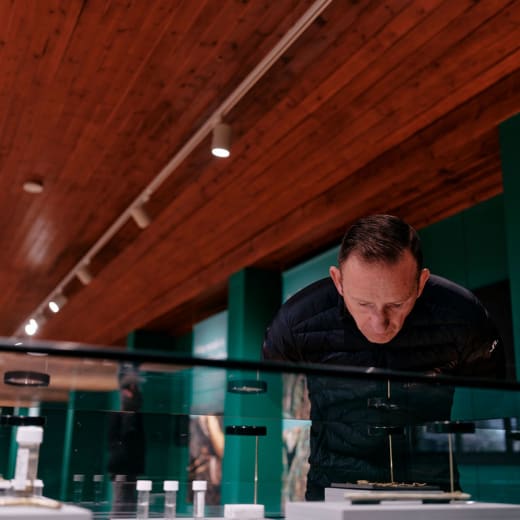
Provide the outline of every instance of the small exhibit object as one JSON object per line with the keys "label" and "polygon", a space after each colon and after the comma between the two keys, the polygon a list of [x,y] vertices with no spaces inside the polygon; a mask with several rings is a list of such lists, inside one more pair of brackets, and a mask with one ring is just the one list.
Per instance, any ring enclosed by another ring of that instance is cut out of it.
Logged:
{"label": "small exhibit object", "polygon": [[428,485],[421,483],[401,483],[397,482],[387,483],[373,483],[366,481],[359,481],[356,483],[332,483],[330,488],[325,488],[325,501],[340,501],[347,500],[353,503],[378,503],[382,501],[395,500],[411,500],[427,502],[449,502],[453,500],[468,500],[472,497],[467,493],[458,492],[446,493],[437,486]]}
{"label": "small exhibit object", "polygon": [[460,492],[426,492],[381,491],[370,493],[365,493],[352,491],[345,493],[345,499],[352,504],[378,504],[385,501],[420,501],[423,503],[449,503],[452,501],[467,501],[472,497],[468,494]]}
{"label": "small exhibit object", "polygon": [[225,504],[224,507],[224,519],[256,520],[260,520],[264,519],[264,515],[265,513],[263,505],[255,504]]}

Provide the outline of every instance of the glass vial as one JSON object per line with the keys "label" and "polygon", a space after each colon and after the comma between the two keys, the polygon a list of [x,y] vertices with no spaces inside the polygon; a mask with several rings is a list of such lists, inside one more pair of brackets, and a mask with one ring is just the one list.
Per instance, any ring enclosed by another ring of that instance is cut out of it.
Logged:
{"label": "glass vial", "polygon": [[74,474],[73,477],[73,490],[72,488],[73,502],[76,503],[81,503],[83,500],[84,485],[85,475],[83,474]]}
{"label": "glass vial", "polygon": [[195,480],[192,482],[193,498],[193,514],[194,518],[204,518],[205,504],[205,493],[207,489],[207,482],[202,480]]}
{"label": "glass vial", "polygon": [[43,438],[43,428],[38,426],[20,426],[17,431],[16,440],[18,445],[17,452],[15,473],[14,480],[14,488],[21,491],[26,489],[27,485],[32,486],[33,482],[37,477],[38,462],[39,454],[39,448]]}
{"label": "glass vial", "polygon": [[104,475],[102,474],[95,474],[92,479],[93,491],[93,497],[94,503],[98,504],[102,502],[103,497],[103,493]]}
{"label": "glass vial", "polygon": [[147,520],[149,514],[150,492],[152,488],[152,480],[137,480],[136,484],[137,496],[137,520]]}
{"label": "glass vial", "polygon": [[179,482],[174,480],[165,480],[163,484],[163,489],[165,493],[164,512],[164,520],[170,520],[176,518],[176,506],[177,492],[179,488]]}

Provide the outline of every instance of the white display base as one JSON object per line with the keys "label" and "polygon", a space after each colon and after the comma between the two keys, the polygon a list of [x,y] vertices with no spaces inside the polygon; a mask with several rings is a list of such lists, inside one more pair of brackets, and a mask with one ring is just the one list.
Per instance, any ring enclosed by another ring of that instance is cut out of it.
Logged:
{"label": "white display base", "polygon": [[44,519],[71,520],[92,520],[92,512],[87,509],[70,505],[64,505],[59,509],[54,509],[32,506],[4,506],[0,507],[0,520],[32,520],[41,518]]}
{"label": "white display base", "polygon": [[[225,504],[223,510],[224,516],[215,517],[214,514],[222,514],[222,510],[221,506],[208,506],[206,509],[206,515],[202,518],[210,520],[265,520],[265,509],[264,505],[254,504]],[[117,516],[115,517],[110,517],[110,520],[136,520],[136,516],[130,517],[125,517]],[[188,517],[179,514],[178,518],[182,520],[201,520],[200,518]],[[166,520],[161,516],[157,517],[154,513],[153,518],[150,514],[150,518],[154,520]]]}
{"label": "white display base", "polygon": [[224,519],[250,520],[260,520],[264,519],[264,506],[257,504],[225,504],[224,507]]}
{"label": "white display base", "polygon": [[493,503],[466,502],[443,504],[431,504],[395,502],[384,502],[380,504],[366,505],[352,505],[346,502],[287,502],[285,508],[286,520],[384,520],[437,520],[504,520],[518,520],[520,516],[520,505],[516,505]]}

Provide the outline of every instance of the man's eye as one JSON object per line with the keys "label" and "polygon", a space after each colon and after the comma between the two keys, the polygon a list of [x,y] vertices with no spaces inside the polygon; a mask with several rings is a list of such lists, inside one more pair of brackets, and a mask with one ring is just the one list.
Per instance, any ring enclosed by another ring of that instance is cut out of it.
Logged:
{"label": "man's eye", "polygon": [[402,307],[403,304],[401,303],[394,303],[396,304],[392,304],[391,307],[394,308],[398,308]]}
{"label": "man's eye", "polygon": [[371,304],[364,302],[358,302],[359,306],[363,307],[367,307]]}

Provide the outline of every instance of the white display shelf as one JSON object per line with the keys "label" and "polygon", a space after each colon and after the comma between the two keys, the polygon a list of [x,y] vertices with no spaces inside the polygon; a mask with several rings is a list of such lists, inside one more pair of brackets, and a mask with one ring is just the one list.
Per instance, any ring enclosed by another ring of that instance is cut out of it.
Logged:
{"label": "white display shelf", "polygon": [[29,506],[4,506],[0,507],[0,520],[30,520],[41,519],[72,520],[92,520],[93,516],[91,511],[87,509],[70,505],[64,505],[59,509],[49,509],[41,507]]}
{"label": "white display shelf", "polygon": [[443,504],[432,504],[392,502],[370,505],[352,505],[348,502],[288,502],[286,506],[286,520],[354,520],[415,520],[419,519],[424,520],[495,520],[499,518],[503,520],[518,520],[520,516],[520,505],[515,505],[496,503],[489,503],[467,502]]}

